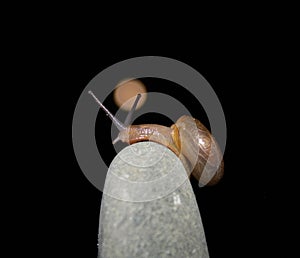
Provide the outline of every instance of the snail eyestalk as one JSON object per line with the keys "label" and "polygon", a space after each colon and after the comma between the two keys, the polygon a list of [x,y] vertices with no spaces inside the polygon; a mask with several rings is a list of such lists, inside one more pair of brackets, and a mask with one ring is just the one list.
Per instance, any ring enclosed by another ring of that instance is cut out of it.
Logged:
{"label": "snail eyestalk", "polygon": [[122,123],[110,113],[110,112],[99,100],[94,94],[91,90],[87,92],[95,99],[95,100],[105,112],[108,117],[109,115],[109,117],[120,132],[126,129],[126,126]]}
{"label": "snail eyestalk", "polygon": [[141,98],[141,94],[137,94],[135,101],[132,107],[125,120],[124,124],[126,127],[129,126],[129,125],[131,122],[133,114],[136,109],[136,107],[140,98]]}
{"label": "snail eyestalk", "polygon": [[95,99],[95,100],[110,118],[114,124],[118,129],[120,133],[119,134],[115,140],[111,143],[116,144],[119,140],[127,142],[128,137],[126,134],[126,128],[127,130],[131,122],[133,114],[136,109],[136,107],[140,98],[141,98],[141,94],[137,94],[137,96],[133,105],[125,120],[124,124],[120,122],[117,118],[114,117],[111,113],[99,100],[94,94],[91,90],[87,92]]}

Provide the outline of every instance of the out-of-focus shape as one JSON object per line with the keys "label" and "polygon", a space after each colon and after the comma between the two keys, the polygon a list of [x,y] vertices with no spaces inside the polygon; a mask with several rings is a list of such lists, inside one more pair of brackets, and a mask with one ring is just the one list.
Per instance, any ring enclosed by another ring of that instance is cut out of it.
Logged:
{"label": "out-of-focus shape", "polygon": [[136,109],[138,109],[143,105],[146,100],[146,94],[142,93],[146,93],[146,88],[140,80],[134,79],[131,80],[125,80],[119,83],[114,91],[114,100],[118,107],[119,107],[124,110],[129,111],[131,108],[135,99],[135,96],[140,93],[142,95],[140,100],[137,105]]}

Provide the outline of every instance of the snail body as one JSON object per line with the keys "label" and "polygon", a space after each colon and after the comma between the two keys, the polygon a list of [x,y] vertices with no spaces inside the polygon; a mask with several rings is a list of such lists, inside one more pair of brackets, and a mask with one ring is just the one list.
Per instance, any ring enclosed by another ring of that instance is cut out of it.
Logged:
{"label": "snail body", "polygon": [[119,135],[113,142],[121,141],[130,144],[132,144],[143,141],[152,141],[163,145],[167,147],[179,157],[188,173],[193,175],[198,180],[200,185],[214,185],[222,178],[224,169],[224,164],[221,151],[215,139],[204,125],[198,120],[190,116],[185,115],[181,117],[170,127],[154,124],[129,125],[133,113],[135,109],[140,96],[138,95],[134,104],[126,119],[124,124],[117,120],[102,104],[91,91],[89,92],[112,120],[119,130]]}

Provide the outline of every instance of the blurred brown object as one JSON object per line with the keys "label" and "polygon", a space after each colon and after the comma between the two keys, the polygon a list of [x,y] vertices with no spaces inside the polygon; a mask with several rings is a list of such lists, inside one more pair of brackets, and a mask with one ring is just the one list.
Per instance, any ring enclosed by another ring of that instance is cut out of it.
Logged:
{"label": "blurred brown object", "polygon": [[146,88],[143,83],[139,80],[135,79],[131,80],[126,80],[119,83],[116,87],[114,91],[114,100],[118,107],[119,107],[124,110],[129,111],[131,108],[135,100],[136,95],[139,93],[142,95],[140,100],[137,105],[136,109],[138,109],[143,105],[146,100]]}

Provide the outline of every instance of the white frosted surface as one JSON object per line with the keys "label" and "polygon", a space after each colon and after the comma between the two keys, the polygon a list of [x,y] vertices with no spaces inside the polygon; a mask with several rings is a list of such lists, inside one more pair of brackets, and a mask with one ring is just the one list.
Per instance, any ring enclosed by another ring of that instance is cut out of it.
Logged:
{"label": "white frosted surface", "polygon": [[110,165],[106,180],[101,206],[99,232],[99,257],[107,258],[166,257],[201,257],[205,258],[209,257],[201,218],[195,197],[189,180],[182,164],[173,152],[161,145],[151,142],[141,142],[125,148],[117,155]]}

